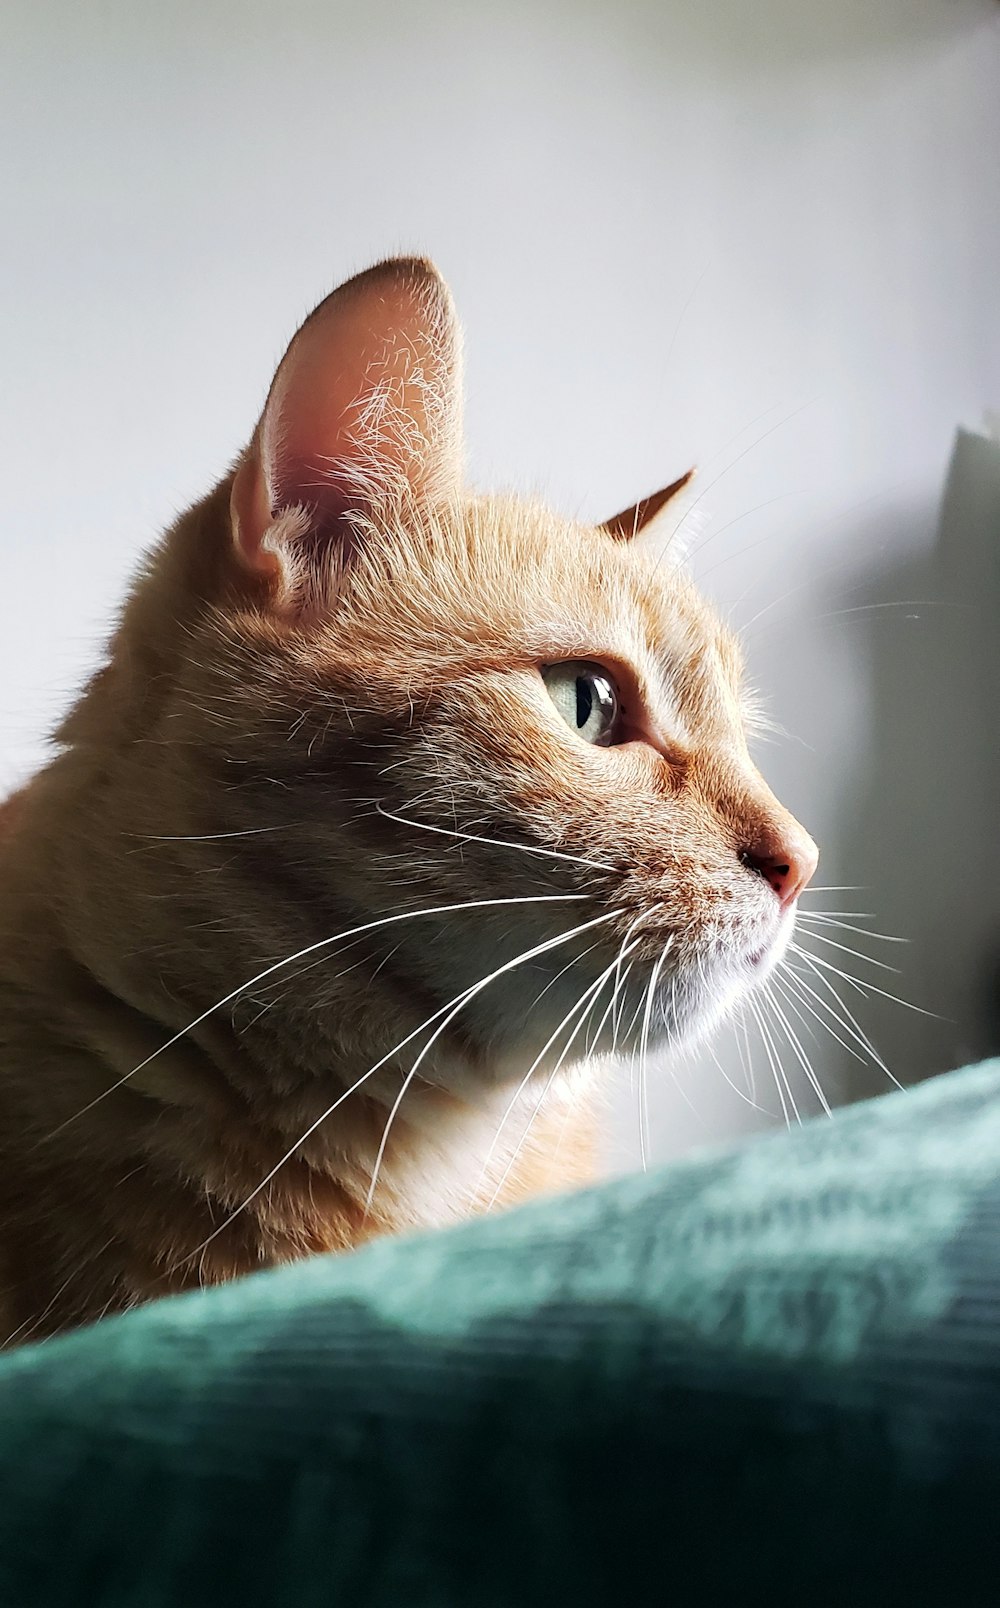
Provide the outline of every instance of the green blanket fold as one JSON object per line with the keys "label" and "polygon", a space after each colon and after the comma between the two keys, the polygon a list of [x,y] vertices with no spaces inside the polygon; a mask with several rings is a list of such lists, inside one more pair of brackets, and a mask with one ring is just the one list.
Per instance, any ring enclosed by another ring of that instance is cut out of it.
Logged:
{"label": "green blanket fold", "polygon": [[430,1236],[377,1244],[349,1258],[323,1258],[207,1293],[168,1300],[70,1337],[12,1353],[0,1362],[0,1605],[4,1608],[287,1608],[563,1608],[629,1604],[948,1605],[1000,1603],[1000,1062],[992,1062],[745,1147]]}

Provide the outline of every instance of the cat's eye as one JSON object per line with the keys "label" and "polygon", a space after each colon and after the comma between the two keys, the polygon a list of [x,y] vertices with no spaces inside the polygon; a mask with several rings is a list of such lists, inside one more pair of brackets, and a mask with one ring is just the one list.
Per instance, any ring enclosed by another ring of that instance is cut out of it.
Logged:
{"label": "cat's eye", "polygon": [[567,725],[585,742],[600,746],[610,746],[618,740],[621,710],[620,697],[614,680],[601,665],[583,661],[567,661],[542,667],[542,675],[550,698]]}

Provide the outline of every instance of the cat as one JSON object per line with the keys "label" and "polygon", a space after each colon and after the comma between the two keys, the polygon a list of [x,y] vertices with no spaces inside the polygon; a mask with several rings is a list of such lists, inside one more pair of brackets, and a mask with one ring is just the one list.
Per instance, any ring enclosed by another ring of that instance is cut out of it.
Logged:
{"label": "cat", "polygon": [[447,286],[427,260],[388,260],[340,286],[302,324],[279,366],[252,441],[231,471],[173,526],[143,567],[100,668],[56,734],[58,754],[0,813],[0,1342],[44,1336],[167,1293],[578,1184],[594,1176],[603,1118],[594,1058],[702,1035],[772,969],[791,936],[797,896],[816,868],[815,845],[768,790],[747,754],[754,708],[742,690],[739,646],[691,585],[669,539],[689,476],[596,527],[569,522],[528,500],[466,493],[461,480],[461,335]]}

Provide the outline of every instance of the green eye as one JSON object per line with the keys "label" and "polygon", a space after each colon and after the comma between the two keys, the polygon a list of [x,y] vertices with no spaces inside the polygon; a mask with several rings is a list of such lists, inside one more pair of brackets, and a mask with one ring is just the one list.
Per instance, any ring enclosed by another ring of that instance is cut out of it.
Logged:
{"label": "green eye", "polygon": [[568,661],[543,667],[542,675],[552,702],[568,726],[585,742],[600,746],[608,746],[616,742],[620,713],[620,698],[614,681],[600,665],[583,661]]}

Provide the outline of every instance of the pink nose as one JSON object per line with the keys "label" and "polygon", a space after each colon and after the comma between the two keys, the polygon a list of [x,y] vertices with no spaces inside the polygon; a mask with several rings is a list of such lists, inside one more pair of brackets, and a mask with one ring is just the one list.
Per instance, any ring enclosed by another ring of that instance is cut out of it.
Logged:
{"label": "pink nose", "polygon": [[786,835],[774,852],[762,852],[752,849],[745,850],[741,857],[744,863],[764,878],[775,892],[783,909],[791,907],[812,878],[818,865],[818,851],[814,843],[804,831],[799,829]]}

